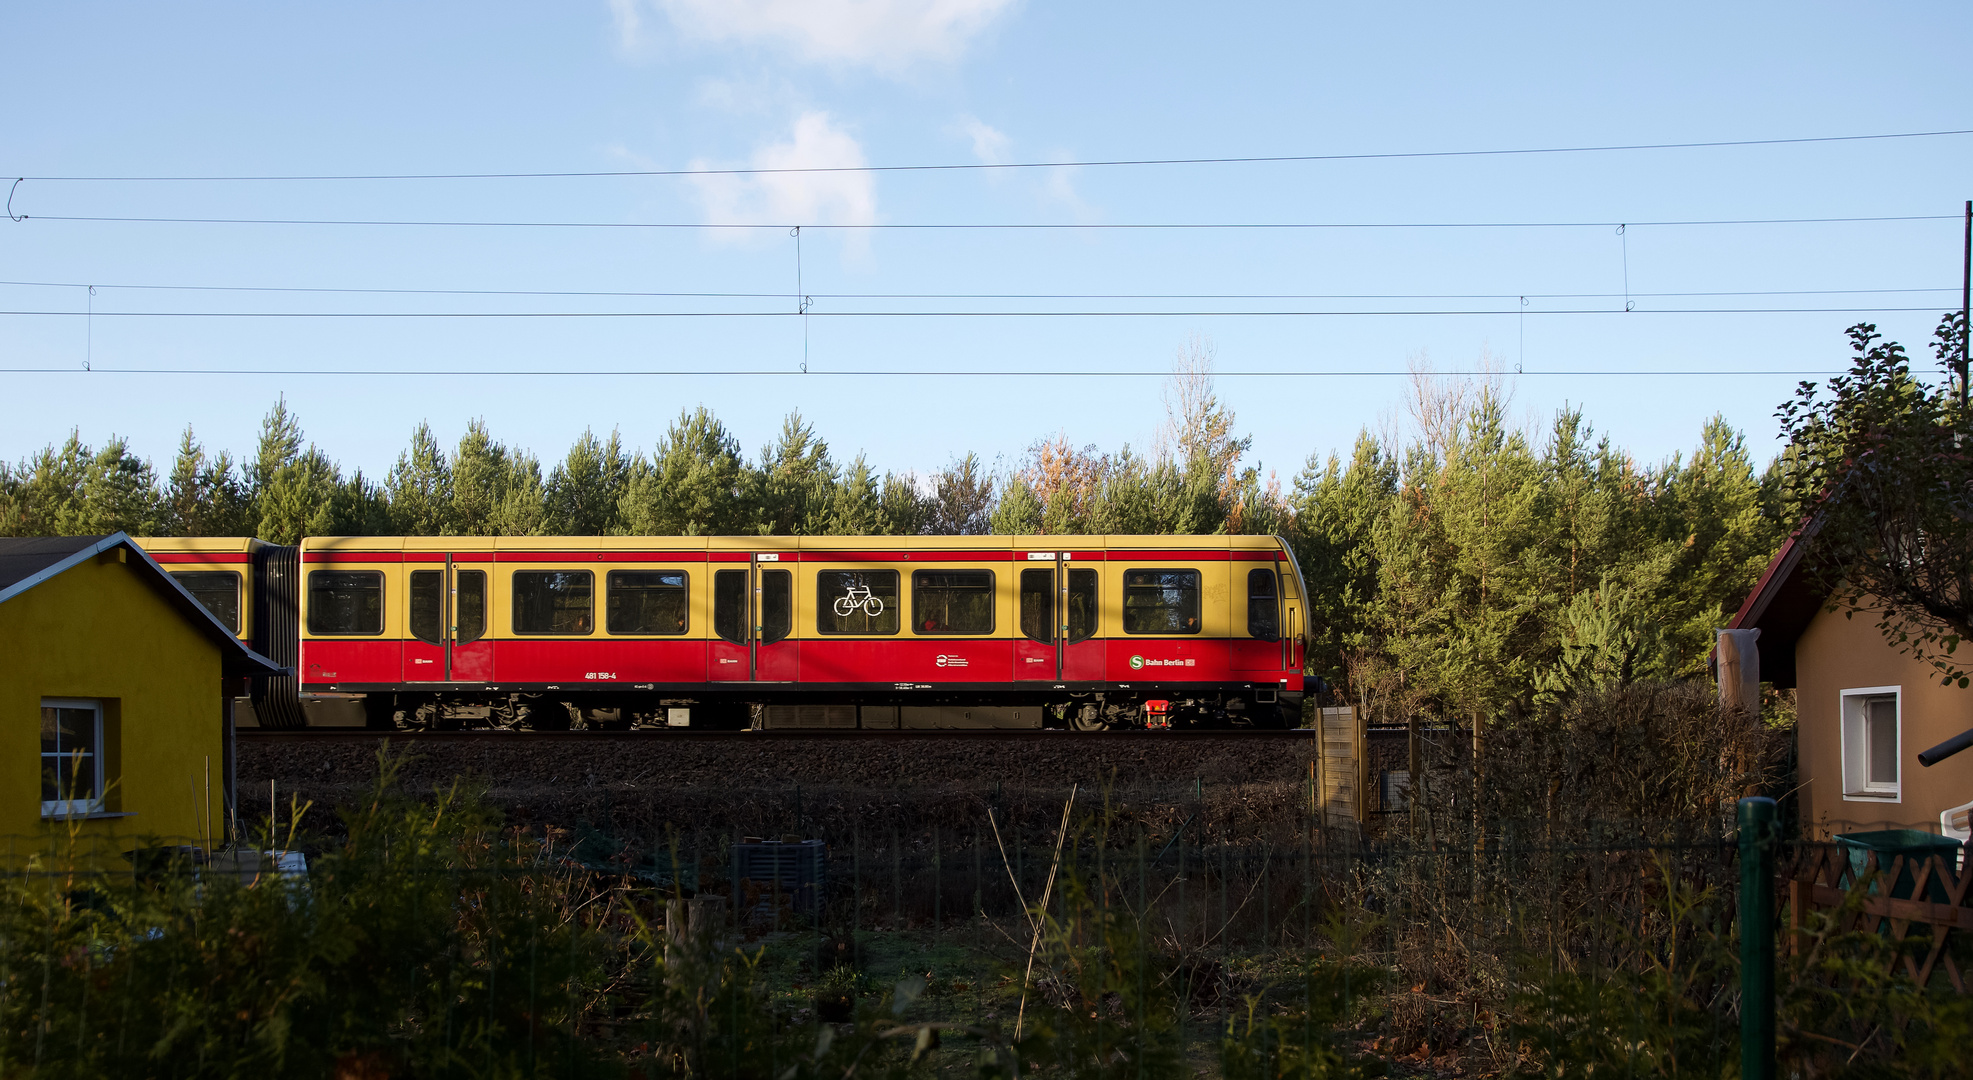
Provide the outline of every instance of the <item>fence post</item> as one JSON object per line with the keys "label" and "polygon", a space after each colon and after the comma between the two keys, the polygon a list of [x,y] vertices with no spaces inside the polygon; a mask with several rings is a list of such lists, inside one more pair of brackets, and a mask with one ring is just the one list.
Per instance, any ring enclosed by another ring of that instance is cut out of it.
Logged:
{"label": "fence post", "polygon": [[1740,865],[1739,919],[1740,923],[1741,1071],[1742,1080],[1773,1080],[1775,1073],[1774,960],[1774,887],[1776,832],[1776,803],[1769,797],[1751,797],[1738,800],[1738,846]]}

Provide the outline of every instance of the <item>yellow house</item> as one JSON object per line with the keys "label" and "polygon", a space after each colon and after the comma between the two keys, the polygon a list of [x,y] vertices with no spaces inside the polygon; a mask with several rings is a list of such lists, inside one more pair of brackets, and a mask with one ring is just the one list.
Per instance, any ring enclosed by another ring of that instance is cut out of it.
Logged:
{"label": "yellow house", "polygon": [[1973,727],[1973,691],[1943,685],[1934,670],[1886,643],[1870,611],[1851,617],[1828,609],[1828,598],[1802,566],[1806,547],[1797,536],[1783,546],[1734,619],[1732,629],[1759,629],[1757,644],[1761,678],[1779,687],[1796,689],[1799,804],[1803,829],[1810,837],[1887,828],[1918,829],[1966,839],[1969,804],[1973,804],[1973,750],[1926,766],[1917,755]]}
{"label": "yellow house", "polygon": [[231,705],[244,677],[284,670],[248,648],[123,533],[110,536],[0,539],[0,839],[0,858],[12,862],[57,838],[76,837],[92,849],[130,847],[146,836],[165,842],[212,846],[224,841],[231,790]]}

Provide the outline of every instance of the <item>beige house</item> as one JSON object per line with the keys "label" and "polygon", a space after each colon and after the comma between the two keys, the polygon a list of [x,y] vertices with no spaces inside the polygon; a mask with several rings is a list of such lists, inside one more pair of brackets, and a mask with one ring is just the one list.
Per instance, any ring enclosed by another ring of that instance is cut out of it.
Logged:
{"label": "beige house", "polygon": [[1732,622],[1733,629],[1757,629],[1761,679],[1796,691],[1800,806],[1804,832],[1819,839],[1835,833],[1887,828],[1917,829],[1966,838],[1968,806],[1973,803],[1973,750],[1924,768],[1916,755],[1973,727],[1973,690],[1944,686],[1931,667],[1887,645],[1868,612],[1849,617],[1827,608],[1827,597],[1802,570],[1804,546],[1793,536],[1778,553]]}

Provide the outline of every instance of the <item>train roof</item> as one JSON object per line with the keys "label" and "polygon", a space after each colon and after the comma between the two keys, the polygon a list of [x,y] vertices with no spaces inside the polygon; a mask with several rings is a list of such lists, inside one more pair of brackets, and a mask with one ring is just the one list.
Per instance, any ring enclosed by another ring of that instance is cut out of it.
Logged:
{"label": "train roof", "polygon": [[147,551],[162,551],[174,553],[206,553],[219,554],[250,553],[260,548],[270,546],[266,541],[249,537],[133,537],[133,541]]}
{"label": "train roof", "polygon": [[435,551],[465,548],[538,551],[566,550],[597,551],[665,549],[691,551],[808,551],[893,549],[980,551],[987,550],[1027,551],[1075,548],[1079,550],[1284,550],[1288,546],[1278,537],[1264,534],[1168,535],[1133,535],[783,536],[601,536],[401,537],[375,536],[306,538],[301,544],[310,550],[397,551]]}

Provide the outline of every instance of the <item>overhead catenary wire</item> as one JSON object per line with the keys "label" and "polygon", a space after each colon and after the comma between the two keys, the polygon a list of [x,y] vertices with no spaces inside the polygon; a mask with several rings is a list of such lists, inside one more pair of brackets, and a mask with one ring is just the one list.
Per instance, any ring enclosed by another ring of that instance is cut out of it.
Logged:
{"label": "overhead catenary wire", "polygon": [[[974,293],[801,293],[808,297],[841,300],[1407,300],[1611,299],[1626,295],[1641,298],[1887,295],[1959,292],[1957,286],[1919,287],[1597,293],[1091,293],[990,292]],[[780,292],[348,287],[132,283],[90,283],[72,281],[0,280],[0,287],[75,289],[91,288],[160,291],[374,295],[725,299],[785,299],[791,294]]]}
{"label": "overhead catenary wire", "polygon": [[[634,378],[692,377],[895,378],[930,379],[948,378],[1165,379],[1171,376],[1170,370],[908,370],[862,369],[849,370],[753,368],[749,369],[435,369],[123,368],[92,368],[21,367],[0,369],[0,374],[323,377],[607,377]],[[1819,369],[1601,369],[1537,370],[1506,372],[1485,369],[1434,371],[1433,375],[1487,377],[1515,376],[1712,377],[1820,376],[1842,374],[1843,368]],[[1214,378],[1411,378],[1415,373],[1408,370],[1215,370]]]}
{"label": "overhead catenary wire", "polygon": [[769,175],[798,174],[1003,171],[1009,170],[1303,163],[1582,154],[1760,147],[1942,138],[1973,134],[1973,128],[1922,131],[1772,138],[1444,150],[1228,156],[1127,158],[1017,162],[965,162],[914,164],[657,169],[643,170],[565,170],[486,172],[149,175],[33,175],[20,177],[18,182],[114,183],[193,183],[516,180]]}
{"label": "overhead catenary wire", "polygon": [[828,223],[752,222],[644,222],[311,218],[241,218],[95,215],[22,215],[17,221],[74,223],[409,228],[474,228],[644,230],[788,230],[794,228],[839,231],[1253,231],[1451,230],[1711,227],[1957,221],[1958,214],[1855,215],[1778,218],[1680,219],[1623,222],[1587,220],[1550,221],[1440,222],[850,222]]}
{"label": "overhead catenary wire", "polygon": [[[908,318],[1174,318],[1253,317],[1263,318],[1505,316],[1518,314],[1514,308],[1395,308],[1338,310],[1247,309],[1125,310],[883,310],[573,311],[360,311],[87,311],[44,309],[0,309],[0,316],[69,318],[364,319],[571,319],[765,319],[809,317],[831,319]],[[1619,314],[1698,315],[1815,314],[1862,314],[1928,312],[1938,310],[1929,306],[1806,306],[1798,307],[1678,308],[1556,308],[1528,310],[1525,314],[1541,316],[1590,316]]]}

